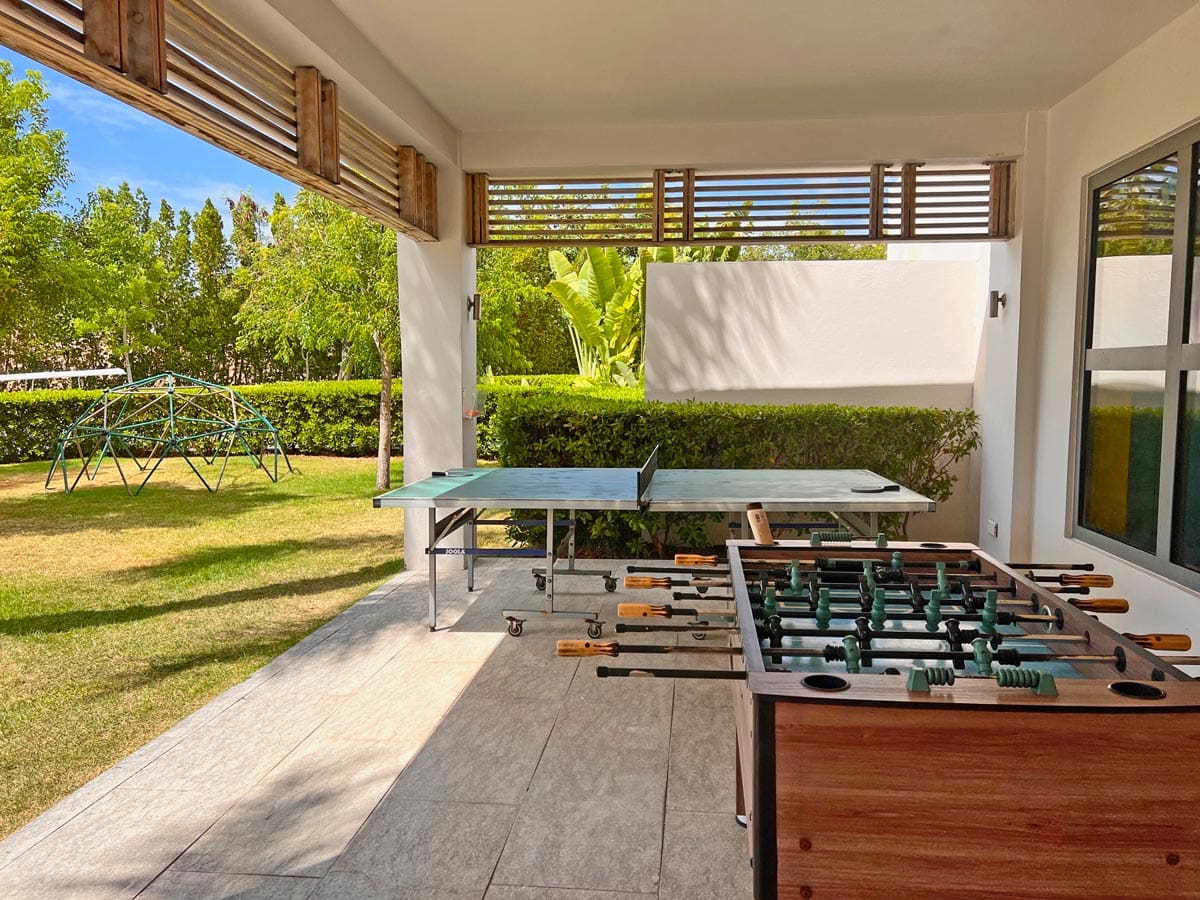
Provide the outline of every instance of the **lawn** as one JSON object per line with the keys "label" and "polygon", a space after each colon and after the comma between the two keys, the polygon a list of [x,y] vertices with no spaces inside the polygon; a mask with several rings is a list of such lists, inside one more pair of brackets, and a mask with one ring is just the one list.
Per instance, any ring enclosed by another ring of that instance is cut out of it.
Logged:
{"label": "lawn", "polygon": [[[166,463],[140,497],[130,499],[118,482],[84,484],[73,495],[42,490],[47,464],[0,465],[0,838],[12,831],[299,640],[403,567],[399,511],[371,509],[375,460],[307,457],[293,461],[298,471],[273,484],[244,461],[231,465],[219,493],[208,494],[178,460]],[[397,462],[392,482],[402,482]]]}

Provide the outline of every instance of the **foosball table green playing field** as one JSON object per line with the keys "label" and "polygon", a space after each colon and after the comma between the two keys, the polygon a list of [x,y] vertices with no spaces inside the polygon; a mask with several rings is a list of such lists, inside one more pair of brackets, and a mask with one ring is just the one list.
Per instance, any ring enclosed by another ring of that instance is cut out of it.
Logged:
{"label": "foosball table green playing field", "polygon": [[819,539],[766,545],[729,541],[727,558],[681,555],[671,567],[638,567],[625,586],[672,590],[672,603],[621,603],[616,641],[561,641],[559,655],[624,657],[733,657],[727,668],[600,665],[597,675],[730,679],[735,695],[739,811],[749,826],[756,898],[985,896],[1000,897],[1200,897],[1200,683],[1184,671],[1200,658],[1181,655],[1192,647],[1187,635],[1123,633],[1096,619],[1128,610],[1126,599],[1092,595],[1114,583],[1088,565],[1002,564],[968,544],[823,542]]}

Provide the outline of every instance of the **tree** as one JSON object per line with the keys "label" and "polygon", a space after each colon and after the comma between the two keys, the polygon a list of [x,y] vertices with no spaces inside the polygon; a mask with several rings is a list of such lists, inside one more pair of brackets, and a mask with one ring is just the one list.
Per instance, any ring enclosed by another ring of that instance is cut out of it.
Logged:
{"label": "tree", "polygon": [[161,343],[161,337],[154,332],[160,317],[157,305],[160,289],[167,279],[165,265],[156,254],[155,235],[151,228],[149,200],[140,189],[134,191],[124,182],[118,189],[99,187],[90,194],[78,218],[78,236],[83,259],[88,268],[86,288],[74,294],[76,314],[74,324],[79,334],[96,336],[106,351],[121,360],[129,378],[135,378],[134,360]]}
{"label": "tree", "polygon": [[48,95],[39,73],[31,71],[22,79],[14,79],[11,63],[0,60],[0,368],[42,367],[72,341],[73,333],[62,299],[81,274],[70,246],[70,234],[55,209],[61,198],[61,189],[69,180],[65,135],[61,131],[49,128],[45,105]]}
{"label": "tree", "polygon": [[299,346],[310,352],[338,351],[343,376],[348,375],[354,363],[368,357],[378,367],[381,383],[376,489],[390,487],[392,380],[398,368],[400,347],[396,242],[395,233],[314,193],[301,190],[290,207],[278,197],[269,219],[273,242],[256,248],[238,274],[249,293],[237,320],[243,329],[242,343],[268,345],[278,357],[289,359]]}

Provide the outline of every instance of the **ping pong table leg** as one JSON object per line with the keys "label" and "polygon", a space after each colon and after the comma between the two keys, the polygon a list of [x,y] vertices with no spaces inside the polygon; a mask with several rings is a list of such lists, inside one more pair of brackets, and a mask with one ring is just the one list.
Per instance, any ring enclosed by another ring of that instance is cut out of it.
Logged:
{"label": "ping pong table leg", "polygon": [[437,514],[436,508],[430,506],[428,513],[429,543],[427,551],[428,555],[428,602],[429,628],[431,632],[436,630],[437,607],[436,562],[437,555],[435,551],[437,542],[436,538]]}
{"label": "ping pong table leg", "polygon": [[546,612],[554,612],[554,580],[555,558],[555,538],[554,531],[555,511],[552,507],[547,512],[546,537],[546,553],[545,608]]}
{"label": "ping pong table leg", "polygon": [[869,526],[868,537],[873,537],[879,533],[879,514],[876,510],[869,513]]}
{"label": "ping pong table leg", "polygon": [[[479,515],[479,510],[473,510],[467,529],[467,547],[471,550],[477,549],[477,528],[476,521]],[[464,554],[464,566],[467,571],[467,589],[470,593],[474,590],[475,554],[468,552]]]}

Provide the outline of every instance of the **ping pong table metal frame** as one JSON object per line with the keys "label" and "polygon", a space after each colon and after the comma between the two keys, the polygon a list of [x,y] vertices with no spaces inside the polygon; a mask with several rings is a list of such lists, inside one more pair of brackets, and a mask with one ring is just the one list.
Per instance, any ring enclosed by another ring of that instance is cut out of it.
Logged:
{"label": "ping pong table metal frame", "polygon": [[[576,511],[740,512],[743,536],[750,533],[744,504],[759,499],[770,512],[824,512],[859,534],[876,535],[880,513],[934,510],[933,501],[902,488],[898,493],[857,494],[853,497],[816,499],[726,495],[721,501],[702,487],[713,479],[763,476],[776,470],[663,470],[663,490],[656,500],[650,487],[658,471],[658,447],[640,469],[453,469],[374,498],[375,507],[427,508],[429,540],[426,550],[428,566],[429,628],[436,630],[437,606],[437,556],[463,556],[469,592],[474,590],[475,560],[479,557],[513,557],[545,560],[542,566],[531,569],[537,586],[545,595],[542,609],[502,609],[510,635],[520,635],[525,619],[540,615],[584,620],[590,637],[600,637],[602,626],[598,611],[559,610],[554,607],[555,576],[603,576],[606,590],[613,591],[617,585],[612,570],[577,568],[575,552]],[[545,509],[546,548],[479,548],[477,541],[479,524],[542,525],[542,519],[513,520],[484,518],[487,509]],[[475,479],[497,472],[512,474],[505,496],[469,490]],[[826,470],[865,481],[888,485],[888,480],[863,470]],[[558,567],[556,528],[566,528],[566,567]],[[464,547],[440,546],[447,537],[464,529]],[[738,490],[763,489],[762,485],[747,485]],[[794,478],[797,472],[785,470],[780,475]],[[555,517],[562,509],[567,512],[566,520]],[[522,478],[543,484],[522,485]],[[615,480],[629,487],[614,487]],[[821,475],[817,469],[805,475]],[[448,478],[454,486],[444,487]],[[451,511],[439,518],[439,511]]]}

